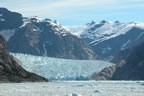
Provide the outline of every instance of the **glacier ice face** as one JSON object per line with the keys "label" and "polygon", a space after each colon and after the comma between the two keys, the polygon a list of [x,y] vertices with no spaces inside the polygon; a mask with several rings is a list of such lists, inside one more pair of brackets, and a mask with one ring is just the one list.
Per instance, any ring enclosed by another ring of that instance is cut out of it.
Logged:
{"label": "glacier ice face", "polygon": [[38,74],[51,80],[87,80],[89,76],[95,72],[99,72],[106,67],[110,66],[113,64],[111,63],[95,60],[77,60],[63,59],[53,58],[47,57],[35,56],[24,54],[14,53],[10,53],[17,58],[22,61],[23,65],[22,66],[27,70],[31,72],[37,73]]}

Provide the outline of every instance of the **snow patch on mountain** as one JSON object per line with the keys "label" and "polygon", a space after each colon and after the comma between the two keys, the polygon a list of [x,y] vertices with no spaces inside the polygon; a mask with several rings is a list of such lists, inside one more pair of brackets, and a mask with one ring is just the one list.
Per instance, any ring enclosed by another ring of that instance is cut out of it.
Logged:
{"label": "snow patch on mountain", "polygon": [[43,44],[44,52],[43,56],[47,56],[47,51],[45,45],[46,44]]}
{"label": "snow patch on mountain", "polygon": [[79,26],[64,26],[65,30],[66,29],[74,35],[78,36],[79,38],[82,33],[87,27],[87,25],[81,25]]}
{"label": "snow patch on mountain", "polygon": [[[0,18],[0,22],[4,22],[5,20],[6,19]],[[0,17],[4,16],[2,15],[4,14],[0,14]]]}
{"label": "snow patch on mountain", "polygon": [[[94,44],[95,45],[103,41],[108,39],[113,38],[115,37],[123,34],[123,35],[129,30],[132,28],[133,24],[128,24],[128,25],[123,23],[119,24],[111,23],[107,23],[105,24],[99,28],[95,29],[97,30],[92,31],[91,30],[92,28],[91,27],[89,28],[82,34],[83,38],[88,38],[92,40],[90,43],[90,44]],[[88,33],[87,31],[91,31],[91,32],[92,33]],[[96,23],[95,27],[97,25]]]}
{"label": "snow patch on mountain", "polygon": [[7,41],[14,35],[15,31],[15,29],[7,29],[9,30],[4,30],[0,31],[0,33],[5,39]]}
{"label": "snow patch on mountain", "polygon": [[142,35],[143,37],[144,32],[140,34],[136,39],[137,41]]}
{"label": "snow patch on mountain", "polygon": [[[23,23],[24,21],[23,25],[20,26],[20,28],[24,27],[28,24],[33,23],[37,23],[42,25],[42,23],[46,23],[47,28],[48,27],[52,27],[51,28],[55,33],[55,34],[59,35],[66,36],[67,33],[69,33],[65,28],[65,27],[60,24],[60,23],[56,21],[52,21],[51,19],[43,19],[36,16],[32,17],[27,17],[23,19]],[[39,28],[35,26],[36,27],[31,30],[34,31],[38,31],[42,32],[43,30],[44,29],[39,29]],[[41,28],[43,28],[42,26]]]}
{"label": "snow patch on mountain", "polygon": [[50,26],[48,25],[53,26],[52,28],[55,33],[55,34],[65,36],[69,33],[65,28],[65,27],[60,24],[59,22],[55,21],[54,22],[50,20],[48,20],[47,23],[48,23],[47,26]]}
{"label": "snow patch on mountain", "polygon": [[136,27],[138,27],[144,29],[144,23],[140,22],[136,22],[138,23],[135,23]]}
{"label": "snow patch on mountain", "polygon": [[20,27],[20,28],[24,27],[31,22],[29,20],[25,20],[24,22]]}
{"label": "snow patch on mountain", "polygon": [[122,45],[121,50],[122,50],[126,49],[128,44],[131,43],[131,40],[128,40],[127,42]]}
{"label": "snow patch on mountain", "polygon": [[47,57],[35,56],[24,54],[13,53],[11,54],[17,58],[22,61],[23,65],[22,66],[27,70],[31,72],[37,73],[38,74],[51,80],[87,80],[89,76],[95,72],[99,72],[106,67],[113,65],[114,64],[106,62],[95,60],[77,60],[63,59],[53,58]]}
{"label": "snow patch on mountain", "polygon": [[6,19],[0,18],[0,22],[4,22],[5,20]]}
{"label": "snow patch on mountain", "polygon": [[43,21],[44,20],[36,16],[32,16],[34,17],[27,17],[23,18],[23,23],[20,27],[20,28],[24,27],[28,24],[32,23],[33,22],[38,23]]}

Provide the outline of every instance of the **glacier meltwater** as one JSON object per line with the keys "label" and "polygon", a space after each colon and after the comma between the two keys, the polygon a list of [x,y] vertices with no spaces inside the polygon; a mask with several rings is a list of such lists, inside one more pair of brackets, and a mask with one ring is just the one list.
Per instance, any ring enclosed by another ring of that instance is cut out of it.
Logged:
{"label": "glacier meltwater", "polygon": [[105,62],[97,60],[79,60],[61,59],[48,57],[36,56],[24,54],[14,53],[12,53],[13,56],[17,58],[22,62],[21,65],[27,70],[31,72],[33,72],[39,74],[39,75],[49,79],[50,80],[87,80],[89,76],[93,74],[95,72],[99,72],[106,67],[113,65],[112,63]]}

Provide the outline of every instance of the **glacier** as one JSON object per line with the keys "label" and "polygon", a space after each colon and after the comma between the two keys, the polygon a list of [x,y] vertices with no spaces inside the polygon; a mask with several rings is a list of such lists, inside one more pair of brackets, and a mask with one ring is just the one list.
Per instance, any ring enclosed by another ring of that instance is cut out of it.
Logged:
{"label": "glacier", "polygon": [[12,55],[20,60],[22,63],[20,63],[22,66],[23,67],[27,70],[34,73],[39,74],[39,75],[44,77],[50,80],[88,80],[89,76],[93,74],[95,72],[99,72],[106,67],[113,65],[113,63],[103,62],[105,61],[93,60],[74,60],[66,59],[54,58],[48,57],[36,56],[25,54],[15,53],[11,53],[11,55]]}

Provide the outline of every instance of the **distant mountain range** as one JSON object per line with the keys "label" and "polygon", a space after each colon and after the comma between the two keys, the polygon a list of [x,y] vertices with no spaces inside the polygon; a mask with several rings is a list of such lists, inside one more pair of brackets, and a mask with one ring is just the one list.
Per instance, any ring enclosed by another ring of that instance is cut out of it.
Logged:
{"label": "distant mountain range", "polygon": [[134,22],[126,23],[121,23],[118,21],[113,22],[109,21],[106,21],[104,20],[98,23],[93,21],[92,22],[85,25],[77,26],[66,26],[67,30],[71,32],[72,34],[76,35],[82,39],[86,42],[88,43],[88,44],[102,60],[106,60],[111,61],[113,57],[119,53],[122,50],[129,48],[131,48],[138,45],[143,41],[144,41],[144,23],[138,23]]}

